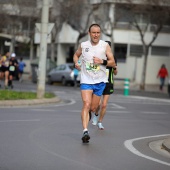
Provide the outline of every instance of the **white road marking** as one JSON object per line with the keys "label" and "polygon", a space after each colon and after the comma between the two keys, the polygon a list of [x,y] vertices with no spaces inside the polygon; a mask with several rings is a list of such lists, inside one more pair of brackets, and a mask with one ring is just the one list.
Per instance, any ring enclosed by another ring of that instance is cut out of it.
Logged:
{"label": "white road marking", "polygon": [[[114,111],[108,110],[105,112],[112,113],[130,113],[132,112],[126,111]],[[80,114],[81,110],[66,110],[69,112],[79,112]]]}
{"label": "white road marking", "polygon": [[149,156],[145,155],[140,152],[133,146],[133,142],[136,141],[149,138],[154,138],[158,137],[169,136],[170,134],[165,134],[163,135],[151,136],[138,138],[127,140],[124,142],[125,147],[130,151],[135,154],[139,156],[153,161],[159,163],[169,166],[170,166],[170,163],[162,161],[158,159],[153,158]]}
{"label": "white road marking", "polygon": [[57,110],[53,109],[55,110],[43,109],[30,109],[33,111],[38,111],[49,112],[52,111],[50,112],[55,111]]}
{"label": "white road marking", "polygon": [[114,103],[111,103],[113,104],[109,104],[113,106],[112,108],[123,109],[125,109],[125,107],[118,105]]}
{"label": "white road marking", "polygon": [[57,106],[58,107],[59,106],[72,105],[76,103],[76,101],[71,99],[69,103],[60,103],[52,106]]}
{"label": "white road marking", "polygon": [[110,110],[105,111],[111,113],[132,113],[129,111],[121,111],[119,110],[120,111],[113,110],[115,111],[111,110],[113,111]]}
{"label": "white road marking", "polygon": [[[133,113],[129,111],[128,111],[114,110],[108,110],[105,112],[112,113]],[[151,112],[147,111],[149,112],[145,111],[147,112],[141,112],[139,113],[146,114],[166,114],[168,113],[162,112]],[[75,113],[79,112],[77,113],[81,112],[81,108],[80,110],[66,110],[69,112],[75,112],[73,113],[77,112]]]}
{"label": "white road marking", "polygon": [[33,119],[31,120],[1,120],[0,123],[14,122],[29,122],[40,121],[40,119]]}
{"label": "white road marking", "polygon": [[143,99],[145,99],[154,101],[158,101],[161,102],[159,101],[164,102],[170,103],[170,100],[169,99],[155,98],[148,97],[138,96],[127,96],[130,98]]}
{"label": "white road marking", "polygon": [[147,114],[168,114],[164,112],[153,112],[145,111],[147,112],[142,112],[140,113]]}
{"label": "white road marking", "polygon": [[[49,106],[45,105],[47,106],[43,106],[43,108],[47,108],[51,107],[49,108],[53,107],[57,107],[61,106],[72,105],[76,103],[76,101],[74,100],[70,100],[70,102],[68,103],[59,103],[55,105],[49,105],[51,106],[47,105]],[[51,109],[45,109],[35,108],[30,110],[39,111],[57,111],[54,109],[55,110]]]}
{"label": "white road marking", "polygon": [[166,105],[167,106],[168,105],[169,107],[170,103],[162,103],[164,102],[160,103],[153,101],[142,100],[141,102],[141,100],[139,101],[123,100],[118,100],[120,99],[114,101],[114,102],[119,103],[123,103],[127,104],[125,103],[132,104],[138,104],[142,105],[140,104],[145,105]]}

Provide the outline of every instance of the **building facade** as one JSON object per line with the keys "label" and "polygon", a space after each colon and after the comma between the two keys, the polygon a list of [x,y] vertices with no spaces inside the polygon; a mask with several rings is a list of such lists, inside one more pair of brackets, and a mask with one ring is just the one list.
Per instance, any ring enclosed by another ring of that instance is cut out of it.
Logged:
{"label": "building facade", "polygon": [[[114,39],[114,56],[117,58],[119,71],[116,77],[123,80],[123,79],[128,78],[138,84],[141,83],[144,61],[143,46],[140,33],[135,27],[131,25],[128,19],[127,15],[130,15],[130,11],[126,11],[125,4],[127,7],[127,2],[123,1],[109,0],[90,0],[91,4],[95,7],[94,15],[95,15],[101,18],[97,21],[94,17],[94,22],[103,24],[102,18],[102,14],[107,12],[110,18],[105,24],[107,26],[111,20],[114,25],[112,31],[112,38],[103,33],[101,38],[104,40],[109,40]],[[145,84],[159,84],[159,80],[157,76],[158,71],[162,64],[166,64],[166,66],[170,74],[170,20],[167,20],[168,22],[164,24],[156,39],[153,43],[149,48],[147,60],[146,71]],[[69,29],[70,31],[68,36],[67,32],[69,25],[65,24],[60,34],[58,44],[58,57],[63,59],[57,60],[61,63],[67,61],[62,57],[67,55],[66,44],[76,43],[76,37],[78,37],[78,32],[74,31],[71,27]],[[153,37],[153,33],[157,26],[153,23],[148,24],[144,39],[146,43],[150,43]],[[140,20],[139,24],[143,25],[145,29],[146,23],[145,17],[143,14],[145,13],[145,9],[139,8],[142,2],[141,0],[136,0],[132,2],[140,5],[136,8],[144,11],[141,13],[137,13],[138,20]],[[105,29],[109,32],[109,26]],[[103,20],[107,19],[106,15]],[[170,4],[167,0],[168,6]],[[87,37],[83,39],[88,39],[88,35]],[[62,35],[66,35],[63,38]],[[122,12],[122,14],[119,13]]]}
{"label": "building facade", "polygon": [[[99,23],[102,27],[102,39],[111,41],[113,45],[114,56],[117,58],[119,71],[116,77],[123,80],[123,79],[128,78],[139,85],[141,81],[144,62],[143,46],[140,33],[130,22],[129,20],[133,15],[129,9],[129,5],[126,0],[90,0],[90,4],[93,8],[93,15],[88,24],[95,23]],[[18,4],[11,4],[11,1],[5,0],[0,2],[1,12],[1,20],[9,21],[4,23],[2,22],[0,35],[1,51],[2,53],[5,49],[2,48],[6,42],[8,49],[12,38],[15,34],[16,50],[18,49],[18,55],[22,48],[19,48],[21,43],[32,40],[34,40],[34,45],[35,49],[34,57],[40,57],[39,46],[40,44],[36,42],[33,36],[35,32],[35,22],[41,22],[41,14],[42,0],[33,1],[21,0],[22,3]],[[57,64],[60,64],[68,62],[72,62],[72,57],[75,51],[75,45],[80,34],[80,32],[75,29],[67,22],[62,23],[60,14],[63,10],[59,10],[60,6],[54,3],[60,4],[63,0],[58,1],[50,0],[50,13],[53,14],[53,19],[58,18],[58,20],[50,20],[55,23],[56,26],[60,21],[62,25],[59,32],[53,37],[53,47],[55,50],[55,56]],[[163,26],[157,37],[153,43],[149,48],[146,69],[146,75],[145,84],[158,84],[157,73],[161,65],[165,63],[170,74],[170,20],[168,20]],[[143,0],[129,0],[127,1],[138,5],[136,9],[137,18],[141,27],[142,23],[145,29],[147,17],[145,16],[146,8],[138,8],[144,2],[150,2]],[[148,24],[144,39],[147,44],[152,40],[153,33],[157,26],[154,21]],[[48,43],[48,50],[47,57],[51,57],[51,47],[52,41]],[[79,43],[89,38],[88,35],[80,39]],[[167,8],[170,4],[169,0],[167,1]],[[30,67],[27,67],[27,72],[30,72]],[[30,60],[28,57],[27,62],[29,66]],[[80,21],[84,23],[84,17]],[[86,13],[82,14],[85,16]]]}

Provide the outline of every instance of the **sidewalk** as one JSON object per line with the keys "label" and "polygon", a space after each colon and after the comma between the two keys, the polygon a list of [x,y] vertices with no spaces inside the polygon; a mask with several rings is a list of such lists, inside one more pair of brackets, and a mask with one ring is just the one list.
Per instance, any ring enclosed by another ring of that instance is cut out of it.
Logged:
{"label": "sidewalk", "polygon": [[168,138],[164,140],[162,144],[162,147],[167,151],[170,153],[170,138]]}
{"label": "sidewalk", "polygon": [[57,103],[61,101],[59,98],[55,97],[56,98],[46,98],[40,99],[24,100],[8,100],[0,101],[0,107],[11,107],[24,106],[22,107],[26,106],[35,105],[52,104]]}
{"label": "sidewalk", "polygon": [[[159,88],[159,84],[151,84],[149,85],[145,85],[145,90],[143,91],[148,92],[153,92],[158,93],[162,94],[160,93],[168,94],[168,89],[167,85],[165,85],[163,90],[161,91]],[[129,91],[141,91],[140,86],[140,85],[133,82],[129,82]],[[116,90],[117,89],[124,89],[124,81],[122,80],[115,80],[114,82]]]}

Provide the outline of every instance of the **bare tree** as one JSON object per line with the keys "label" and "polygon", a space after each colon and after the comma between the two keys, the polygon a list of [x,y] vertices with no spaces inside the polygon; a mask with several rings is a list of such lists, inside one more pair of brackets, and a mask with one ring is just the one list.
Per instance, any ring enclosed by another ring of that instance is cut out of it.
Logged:
{"label": "bare tree", "polygon": [[62,4],[60,9],[61,11],[61,20],[67,23],[75,30],[79,32],[79,34],[76,45],[78,44],[80,39],[87,35],[89,24],[92,20],[91,17],[92,19],[93,12],[92,7],[89,0],[65,0]]}
{"label": "bare tree", "polygon": [[[10,50],[11,52],[15,52],[15,47],[16,43],[19,43],[20,49],[20,54],[23,54],[29,49],[29,44],[32,44],[32,47],[31,45],[30,49],[33,49],[33,42],[34,31],[35,23],[37,19],[37,16],[36,1],[32,0],[26,1],[28,0],[17,0],[13,1],[12,0],[8,0],[1,2],[1,12],[0,12],[2,28],[4,28],[0,31],[9,35],[9,38],[11,35],[11,43]],[[33,56],[33,52],[31,52],[30,55],[31,56],[30,58],[31,60]],[[29,50],[32,51],[34,51],[33,50]],[[30,42],[29,40],[30,38]]]}
{"label": "bare tree", "polygon": [[93,13],[92,8],[90,4],[89,0],[83,0],[85,1],[79,0],[55,0],[53,6],[50,10],[50,14],[49,17],[50,22],[54,23],[55,24],[53,30],[52,29],[51,50],[51,59],[54,60],[55,60],[55,45],[56,39],[58,36],[64,23],[66,23],[72,27],[75,30],[79,32],[79,37],[78,35],[77,41],[75,45],[75,49],[78,46],[79,42],[80,39],[87,35],[87,31],[89,24],[91,20],[91,17]]}
{"label": "bare tree", "polygon": [[[144,60],[142,72],[142,77],[140,87],[143,91],[145,88],[146,71],[147,65],[147,61],[149,49],[152,45],[158,36],[163,26],[169,24],[170,26],[170,2],[169,4],[167,0],[144,0],[140,3],[136,4],[131,0],[126,0],[128,4],[122,4],[121,7],[126,8],[126,12],[130,14],[129,20],[131,25],[136,28],[140,35],[141,40],[143,47],[143,52]],[[150,40],[146,40],[146,37],[149,30],[152,35],[152,36]],[[149,27],[150,29],[151,24],[154,25],[154,29],[150,30]]]}
{"label": "bare tree", "polygon": [[58,5],[57,7],[55,6],[51,8],[50,11],[49,18],[49,22],[54,23],[54,28],[52,29],[51,36],[51,45],[50,43],[51,51],[50,49],[51,53],[51,60],[54,61],[56,60],[55,53],[55,48],[56,38],[62,27],[62,23],[63,23],[61,20],[60,16],[57,12],[57,15],[54,11],[58,10]]}

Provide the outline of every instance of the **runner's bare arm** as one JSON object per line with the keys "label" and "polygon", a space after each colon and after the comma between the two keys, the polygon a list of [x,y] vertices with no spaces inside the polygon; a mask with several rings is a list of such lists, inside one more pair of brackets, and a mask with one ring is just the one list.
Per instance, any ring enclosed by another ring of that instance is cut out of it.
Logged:
{"label": "runner's bare arm", "polygon": [[116,65],[113,54],[109,45],[107,45],[106,50],[106,52],[107,60],[103,60],[97,57],[93,57],[93,60],[95,64],[100,64],[112,67],[116,66]]}
{"label": "runner's bare arm", "polygon": [[116,65],[112,51],[109,45],[107,45],[106,50],[107,62],[107,66],[113,67],[117,66]]}
{"label": "runner's bare arm", "polygon": [[74,65],[75,63],[75,69],[76,67],[79,71],[80,69],[80,65],[78,63],[79,57],[80,57],[82,53],[82,49],[81,46],[79,46],[73,57]]}

